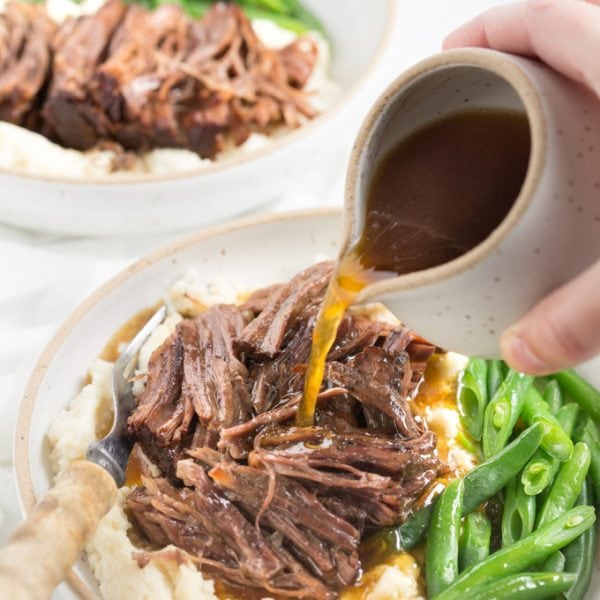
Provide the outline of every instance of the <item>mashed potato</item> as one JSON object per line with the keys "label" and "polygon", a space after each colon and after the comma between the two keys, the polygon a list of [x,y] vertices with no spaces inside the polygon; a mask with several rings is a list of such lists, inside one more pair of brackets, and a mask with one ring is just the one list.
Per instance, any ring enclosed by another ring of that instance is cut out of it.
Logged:
{"label": "mashed potato", "polygon": [[[144,174],[163,175],[208,168],[213,164],[212,160],[200,158],[196,153],[183,149],[160,148],[135,156],[130,167],[125,170],[117,170],[119,159],[113,150],[91,150],[84,152],[65,148],[50,141],[41,135],[10,123],[0,121],[0,168],[41,176],[80,178],[110,176],[110,180],[131,178]],[[304,89],[310,96],[310,103],[320,112],[326,111],[341,95],[341,87],[328,76],[330,57],[329,44],[323,36],[316,32],[309,32],[319,48],[318,59],[312,74]],[[79,3],[73,0],[46,0],[48,14],[58,22],[70,17],[75,17],[95,12],[106,0],[84,0]],[[260,40],[269,48],[279,48],[293,41],[298,36],[268,20],[256,19],[251,22]],[[219,154],[219,159],[248,154],[269,145],[272,138],[278,138],[289,131],[282,127],[270,136],[253,133],[241,147],[229,146]],[[4,10],[7,0],[0,0],[0,13]]]}
{"label": "mashed potato", "polygon": [[[213,581],[201,575],[190,560],[186,562],[186,553],[178,549],[178,556],[184,560],[182,565],[167,557],[171,547],[166,547],[164,560],[154,560],[141,569],[132,556],[137,550],[127,533],[132,528],[124,509],[129,488],[123,487],[119,491],[117,503],[101,521],[86,549],[89,564],[98,582],[103,597],[112,600],[217,600]],[[99,359],[91,367],[89,381],[74,400],[54,420],[47,433],[53,471],[57,473],[74,460],[84,458],[89,444],[96,439],[96,427],[104,412],[110,409],[112,363]],[[140,352],[133,393],[139,394],[143,389],[150,355],[168,337],[182,317],[196,314],[201,308],[217,302],[241,302],[248,296],[248,290],[218,282],[205,285],[199,283],[198,272],[191,270],[171,287],[166,302],[172,312],[147,340]],[[423,596],[419,564],[408,554],[400,553],[367,572],[358,586],[341,595],[341,600],[421,600]],[[423,416],[431,429],[437,433],[444,446],[452,449],[447,458],[455,461],[459,470],[468,470],[474,466],[475,458],[460,447],[457,440],[461,429],[456,410],[447,401],[443,404],[425,408]],[[464,357],[450,353],[440,358],[435,366],[435,379],[429,385],[438,389],[444,398],[454,393],[457,375],[464,365]],[[377,319],[398,323],[397,318],[379,303],[355,309]],[[424,384],[423,391],[425,398],[430,391]]]}

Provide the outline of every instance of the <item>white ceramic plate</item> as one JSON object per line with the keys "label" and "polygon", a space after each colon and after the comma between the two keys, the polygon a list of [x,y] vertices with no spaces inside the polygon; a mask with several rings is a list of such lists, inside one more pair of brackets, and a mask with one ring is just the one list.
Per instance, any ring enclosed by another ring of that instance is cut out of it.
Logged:
{"label": "white ceramic plate", "polygon": [[[61,327],[42,354],[32,375],[23,398],[18,421],[15,444],[16,476],[23,512],[26,516],[36,502],[49,488],[51,479],[45,435],[49,425],[59,412],[80,390],[86,373],[107,342],[108,337],[142,308],[151,305],[160,298],[167,287],[178,279],[191,267],[197,268],[205,282],[225,280],[249,289],[288,279],[302,269],[323,258],[335,258],[341,229],[341,212],[334,210],[279,215],[248,219],[201,232],[149,255],[111,280],[85,301]],[[83,598],[95,598],[96,583],[84,564],[78,563],[71,578],[71,584]],[[600,576],[596,571],[588,600],[600,597]]]}
{"label": "white ceramic plate", "polygon": [[[376,0],[372,3],[361,0],[303,0],[321,20],[327,30],[332,49],[331,77],[342,86],[343,94],[339,101],[318,117],[297,130],[273,141],[263,149],[216,162],[207,169],[167,176],[145,176],[123,182],[112,182],[108,179],[73,180],[27,176],[0,169],[0,221],[30,229],[77,235],[126,235],[184,230],[245,213],[279,199],[287,189],[297,193],[322,192],[328,188],[345,167],[346,153],[372,94],[371,85],[390,43],[394,12],[394,0]],[[314,179],[307,190],[306,176],[314,172]]]}

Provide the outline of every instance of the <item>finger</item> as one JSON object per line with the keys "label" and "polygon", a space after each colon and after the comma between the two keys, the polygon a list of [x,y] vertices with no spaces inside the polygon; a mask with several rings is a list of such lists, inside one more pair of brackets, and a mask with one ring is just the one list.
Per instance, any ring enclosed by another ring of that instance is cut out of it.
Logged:
{"label": "finger", "polygon": [[489,10],[450,34],[443,43],[445,49],[463,46],[480,46],[518,54],[538,57],[556,70],[575,80],[585,84],[600,96],[600,9],[598,0],[583,2],[576,0],[529,0],[515,4],[505,5]]}
{"label": "finger", "polygon": [[[526,29],[523,25],[528,13],[528,8],[525,1],[492,8],[464,24],[447,36],[443,43],[443,48],[448,49],[457,47],[472,46],[499,49],[509,52],[532,54]],[[515,22],[522,23],[519,27],[514,27]]]}
{"label": "finger", "polygon": [[501,338],[501,350],[503,356],[510,366],[520,371],[536,375],[541,375],[564,369],[584,361],[600,353],[600,260],[574,280],[555,291],[531,310],[527,315],[508,329]]}

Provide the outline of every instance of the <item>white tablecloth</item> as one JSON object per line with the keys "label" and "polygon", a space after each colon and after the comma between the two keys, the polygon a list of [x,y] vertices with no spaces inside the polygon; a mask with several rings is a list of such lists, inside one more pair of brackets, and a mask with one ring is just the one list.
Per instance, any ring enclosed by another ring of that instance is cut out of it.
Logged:
{"label": "white tablecloth", "polygon": [[[21,517],[12,472],[12,447],[15,421],[21,396],[30,372],[40,352],[58,326],[82,299],[110,277],[143,254],[176,236],[163,236],[129,239],[80,239],[36,234],[0,226],[0,515],[0,545],[4,542]],[[372,98],[396,75],[416,61],[439,50],[444,35],[457,25],[499,1],[488,0],[397,0],[398,5],[393,47],[387,56],[386,63],[372,90]],[[290,195],[271,208],[276,211],[292,210],[324,205],[322,199],[305,195],[301,198]],[[342,205],[342,172],[332,193],[327,195],[327,204]],[[375,8],[378,0],[371,0]]]}

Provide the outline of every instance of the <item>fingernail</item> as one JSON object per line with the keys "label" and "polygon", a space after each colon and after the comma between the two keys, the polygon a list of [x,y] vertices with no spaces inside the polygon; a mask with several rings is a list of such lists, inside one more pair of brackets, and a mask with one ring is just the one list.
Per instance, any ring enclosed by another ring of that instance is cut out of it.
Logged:
{"label": "fingernail", "polygon": [[551,372],[552,368],[532,350],[530,346],[518,331],[519,330],[509,329],[501,336],[501,350],[502,354],[511,367],[523,372],[533,375],[543,375]]}

